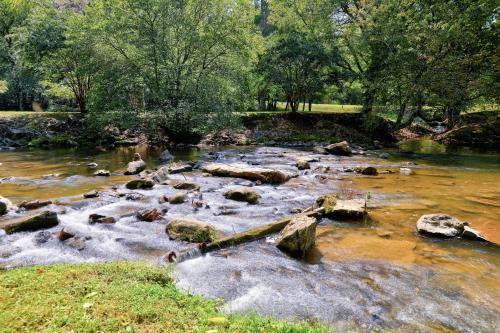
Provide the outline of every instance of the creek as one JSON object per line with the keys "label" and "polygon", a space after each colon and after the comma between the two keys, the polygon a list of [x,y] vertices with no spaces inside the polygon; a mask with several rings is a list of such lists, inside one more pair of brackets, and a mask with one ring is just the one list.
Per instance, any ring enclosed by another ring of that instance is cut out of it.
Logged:
{"label": "creek", "polygon": [[[147,191],[133,191],[144,195],[139,201],[131,201],[112,193],[128,193],[123,184],[133,176],[123,176],[123,171],[135,152],[139,152],[151,168],[158,166],[159,151],[144,147],[122,148],[109,152],[66,150],[41,150],[0,152],[0,194],[17,204],[24,200],[58,200],[47,208],[59,212],[60,225],[48,231],[55,232],[64,227],[86,237],[84,250],[68,246],[54,239],[41,244],[36,241],[37,231],[7,235],[0,230],[0,268],[58,263],[89,262],[115,260],[144,260],[163,265],[165,252],[183,249],[186,244],[169,240],[165,233],[165,224],[173,217],[186,216],[207,222],[227,234],[243,231],[292,214],[293,209],[310,207],[318,196],[333,192],[346,199],[361,198],[368,200],[370,219],[356,224],[323,219],[317,229],[316,245],[304,260],[292,259],[274,247],[273,237],[212,253],[174,265],[173,275],[179,288],[209,297],[223,299],[223,311],[250,312],[290,319],[320,320],[339,331],[355,330],[368,332],[377,328],[406,331],[467,332],[494,332],[500,330],[500,254],[498,246],[473,241],[428,239],[415,234],[415,223],[422,214],[445,213],[467,221],[494,243],[500,244],[500,155],[448,150],[444,146],[421,142],[411,142],[389,151],[390,159],[380,159],[377,150],[350,157],[318,155],[307,149],[256,146],[214,148],[210,156],[207,151],[172,151],[179,161],[214,161],[222,163],[247,163],[291,172],[299,175],[281,185],[256,184],[250,181],[232,178],[207,177],[200,171],[172,175],[170,179],[187,180],[200,184],[202,199],[209,207],[195,208],[189,202],[179,205],[160,204],[159,197],[179,192],[170,186],[158,185]],[[251,186],[261,194],[260,204],[254,205],[227,200],[221,193],[234,186]],[[139,222],[134,213],[143,208],[169,209],[161,222]],[[365,177],[348,170],[359,166],[370,166],[395,172]],[[89,225],[88,216],[94,213],[119,218],[114,225]],[[318,158],[311,170],[297,171],[295,160],[305,157]],[[112,172],[110,177],[93,177],[94,170],[86,167],[91,161]],[[105,191],[98,199],[83,199],[82,194],[94,189]],[[27,213],[13,212],[0,218],[0,223]],[[400,167],[412,168],[412,176],[399,173]],[[200,199],[198,194],[191,193],[192,199]]]}

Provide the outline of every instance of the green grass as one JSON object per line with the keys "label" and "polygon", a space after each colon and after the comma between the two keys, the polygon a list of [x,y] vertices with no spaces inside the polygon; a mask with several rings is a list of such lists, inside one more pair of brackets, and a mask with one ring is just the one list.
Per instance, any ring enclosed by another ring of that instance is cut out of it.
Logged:
{"label": "green grass", "polygon": [[[328,104],[312,104],[311,112],[308,111],[308,106],[306,103],[306,107],[304,113],[348,113],[357,113],[361,112],[362,106],[360,105],[350,105]],[[261,111],[245,112],[245,114],[249,115],[257,113],[260,114],[266,113],[269,114],[273,114],[283,112],[285,112],[286,103],[278,103],[277,111]],[[302,103],[299,106],[298,112],[302,113]],[[290,113],[290,110],[286,111]]]}
{"label": "green grass", "polygon": [[63,265],[23,268],[0,272],[0,331],[5,333],[32,332],[164,332],[172,333],[177,332],[281,332],[285,333],[318,332],[328,332],[328,329],[318,324],[302,323],[293,324],[253,315],[227,315],[219,313],[217,307],[220,303],[184,293],[174,287],[166,269],[157,268],[141,263],[116,262],[103,264]]}

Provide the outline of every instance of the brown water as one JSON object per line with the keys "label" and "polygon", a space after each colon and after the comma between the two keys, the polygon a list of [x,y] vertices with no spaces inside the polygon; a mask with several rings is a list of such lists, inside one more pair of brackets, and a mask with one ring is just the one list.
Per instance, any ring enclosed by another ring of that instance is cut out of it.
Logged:
{"label": "brown water", "polygon": [[[258,209],[223,199],[220,192],[233,185],[252,185],[246,181],[202,176],[200,171],[172,177],[192,180],[200,184],[204,200],[210,204],[210,209],[195,210],[189,205],[170,206],[166,219],[177,215],[188,216],[209,222],[226,233],[237,232],[290,214],[291,208],[306,208],[320,195],[333,191],[346,198],[365,198],[369,192],[370,220],[357,225],[324,219],[318,227],[316,245],[305,263],[286,257],[273,246],[271,239],[185,262],[175,267],[179,286],[206,296],[226,299],[226,311],[254,311],[286,318],[319,319],[341,331],[352,329],[363,331],[379,328],[407,331],[472,332],[495,332],[500,328],[500,259],[498,247],[481,243],[457,240],[434,240],[421,237],[415,233],[415,223],[422,214],[443,212],[467,221],[492,241],[500,244],[500,155],[466,152],[448,152],[445,147],[427,142],[415,142],[392,152],[390,160],[380,160],[376,154],[346,158],[317,156],[322,160],[312,166],[329,165],[332,172],[306,171],[282,186],[255,186],[262,196]],[[157,207],[159,195],[174,192],[169,186],[141,192],[147,197],[139,203],[114,198],[89,201],[86,206],[70,208],[61,218],[61,224],[93,237],[85,250],[80,252],[62,247],[59,243],[36,246],[30,233],[0,237],[0,265],[9,266],[119,259],[146,259],[156,261],[163,252],[181,248],[183,244],[165,239],[163,223],[141,224],[132,217],[124,217],[114,226],[89,226],[86,222],[87,215],[94,212],[123,216],[143,207]],[[156,165],[159,151],[140,147],[120,149],[110,152],[85,152],[68,150],[0,152],[0,178],[8,177],[0,184],[0,194],[17,203],[23,200],[54,199],[65,201],[81,201],[81,194],[93,189],[119,185],[119,191],[124,191],[122,183],[131,178],[120,175],[137,150],[152,168]],[[221,150],[219,160],[228,163],[257,163],[296,172],[294,160],[312,153],[304,150],[247,147]],[[371,177],[342,172],[343,167],[370,165],[397,172]],[[93,170],[86,166],[91,161],[112,172],[109,178],[92,177]],[[197,159],[200,152],[175,152],[178,159]],[[414,175],[399,175],[399,168],[410,162]],[[221,209],[231,209],[236,213],[227,216],[218,214]]]}

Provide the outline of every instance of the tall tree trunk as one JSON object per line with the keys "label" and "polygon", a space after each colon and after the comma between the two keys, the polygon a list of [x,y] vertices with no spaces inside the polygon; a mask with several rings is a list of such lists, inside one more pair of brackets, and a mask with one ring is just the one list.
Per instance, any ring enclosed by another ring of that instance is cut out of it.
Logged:
{"label": "tall tree trunk", "polygon": [[374,98],[374,94],[372,90],[368,88],[367,88],[364,93],[364,98],[362,111],[364,114],[368,114],[372,112],[373,108]]}
{"label": "tall tree trunk", "polygon": [[290,102],[289,103],[289,99],[287,99],[286,106],[285,107],[285,111],[288,111]]}
{"label": "tall tree trunk", "polygon": [[308,107],[308,111],[311,112],[312,110],[312,102],[313,101],[309,100]]}

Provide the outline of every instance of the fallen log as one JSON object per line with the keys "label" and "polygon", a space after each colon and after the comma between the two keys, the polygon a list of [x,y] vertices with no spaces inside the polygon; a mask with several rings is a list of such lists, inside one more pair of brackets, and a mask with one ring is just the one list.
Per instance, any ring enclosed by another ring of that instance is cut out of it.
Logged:
{"label": "fallen log", "polygon": [[[212,242],[207,244],[201,244],[198,249],[191,247],[180,251],[167,254],[167,259],[171,262],[180,262],[191,259],[206,253],[261,239],[271,234],[278,233],[288,225],[295,215],[288,216],[268,224],[244,231]],[[318,208],[302,214],[309,217],[319,218],[323,216],[325,209],[323,208]]]}

